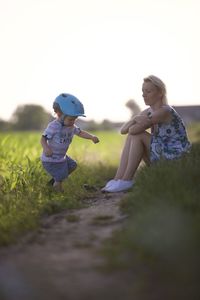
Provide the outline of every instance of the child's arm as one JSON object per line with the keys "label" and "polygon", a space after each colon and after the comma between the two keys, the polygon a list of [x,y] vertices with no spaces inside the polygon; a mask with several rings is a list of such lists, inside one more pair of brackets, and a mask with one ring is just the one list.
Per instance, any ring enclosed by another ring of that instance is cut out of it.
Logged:
{"label": "child's arm", "polygon": [[40,141],[44,152],[46,156],[51,156],[53,153],[47,142],[47,138],[46,140],[45,136],[42,136]]}
{"label": "child's arm", "polygon": [[89,133],[85,131],[81,130],[79,134],[77,135],[80,137],[81,137],[85,139],[89,139],[93,141],[93,143],[98,143],[99,141],[98,137]]}

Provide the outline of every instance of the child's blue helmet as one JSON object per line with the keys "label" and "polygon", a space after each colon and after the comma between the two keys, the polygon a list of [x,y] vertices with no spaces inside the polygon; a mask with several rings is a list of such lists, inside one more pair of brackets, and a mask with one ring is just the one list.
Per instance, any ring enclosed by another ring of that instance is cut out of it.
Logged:
{"label": "child's blue helmet", "polygon": [[84,112],[84,108],[82,103],[74,96],[70,94],[66,93],[63,93],[56,97],[56,98],[53,104],[53,107],[56,107],[58,104],[60,109],[64,115],[72,116],[76,117],[80,116],[84,116],[85,118]]}

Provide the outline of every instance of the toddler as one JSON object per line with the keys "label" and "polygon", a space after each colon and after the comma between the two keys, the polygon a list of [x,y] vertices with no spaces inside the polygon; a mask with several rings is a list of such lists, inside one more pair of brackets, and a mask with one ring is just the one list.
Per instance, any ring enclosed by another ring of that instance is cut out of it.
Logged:
{"label": "toddler", "polygon": [[85,139],[90,139],[94,143],[98,143],[99,141],[98,137],[80,129],[75,124],[76,119],[80,116],[84,116],[84,108],[82,103],[74,96],[70,94],[63,93],[58,96],[55,100],[53,104],[53,109],[57,116],[57,118],[49,123],[43,134],[41,138],[41,143],[43,150],[43,152],[41,156],[41,160],[44,168],[53,178],[48,182],[53,186],[56,191],[62,191],[62,184],[63,180],[69,176],[77,167],[77,163],[70,157],[66,154],[70,144],[71,144],[74,134]]}

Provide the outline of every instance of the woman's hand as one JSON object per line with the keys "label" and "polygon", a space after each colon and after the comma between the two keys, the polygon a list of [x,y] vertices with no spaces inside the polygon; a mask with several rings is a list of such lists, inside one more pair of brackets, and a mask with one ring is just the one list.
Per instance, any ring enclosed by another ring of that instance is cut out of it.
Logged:
{"label": "woman's hand", "polygon": [[128,122],[124,123],[124,125],[122,127],[120,132],[122,133],[120,134],[127,134],[129,130],[129,128],[135,124],[136,122],[135,121],[135,117],[132,117]]}
{"label": "woman's hand", "polygon": [[152,123],[151,119],[149,118],[147,114],[142,113],[142,114],[135,116],[134,121],[136,122],[131,126],[129,128],[128,133],[134,135],[134,134],[138,134],[143,132],[147,129],[151,127]]}
{"label": "woman's hand", "polygon": [[136,123],[141,124],[147,124],[148,121],[149,123],[149,117],[146,115],[137,115],[137,117],[136,115],[134,119]]}

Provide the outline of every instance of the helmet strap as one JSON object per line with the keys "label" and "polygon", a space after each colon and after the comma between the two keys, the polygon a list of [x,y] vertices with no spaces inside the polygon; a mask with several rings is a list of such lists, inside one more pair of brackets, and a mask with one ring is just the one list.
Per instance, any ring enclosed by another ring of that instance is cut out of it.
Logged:
{"label": "helmet strap", "polygon": [[64,122],[65,116],[63,113],[59,119],[62,126],[64,126]]}

